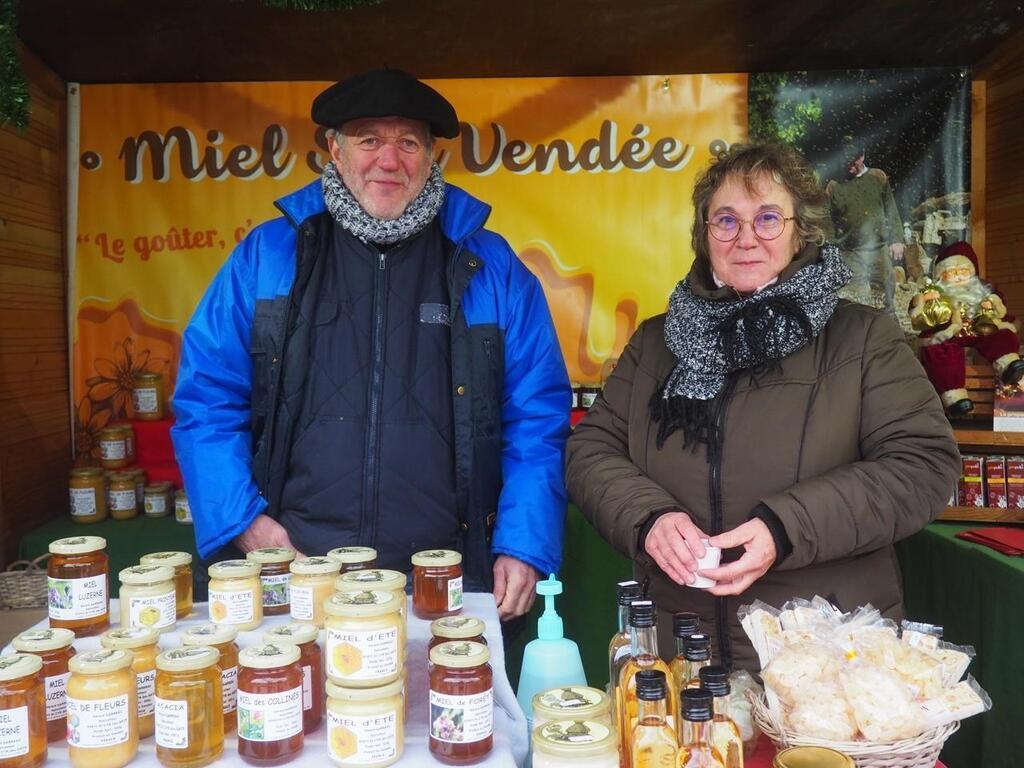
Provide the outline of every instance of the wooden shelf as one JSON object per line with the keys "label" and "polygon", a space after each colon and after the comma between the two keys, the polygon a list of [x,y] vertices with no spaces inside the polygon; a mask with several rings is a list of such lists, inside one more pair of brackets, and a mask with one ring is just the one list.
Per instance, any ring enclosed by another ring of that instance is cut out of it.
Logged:
{"label": "wooden shelf", "polygon": [[954,429],[955,439],[960,447],[986,451],[1001,451],[1009,448],[1011,453],[1017,451],[1011,449],[1024,449],[1024,432],[998,432],[990,430]]}
{"label": "wooden shelf", "polygon": [[956,522],[977,522],[1012,523],[1024,523],[1024,509],[1010,509],[979,507],[947,507],[939,516],[939,521]]}

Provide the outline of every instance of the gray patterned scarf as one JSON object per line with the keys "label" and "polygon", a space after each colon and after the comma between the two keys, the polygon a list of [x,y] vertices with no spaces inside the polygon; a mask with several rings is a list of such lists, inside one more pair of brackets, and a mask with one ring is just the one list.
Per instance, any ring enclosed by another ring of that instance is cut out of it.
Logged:
{"label": "gray patterned scarf", "polygon": [[770,286],[753,295],[732,301],[712,300],[692,293],[690,275],[679,283],[671,296],[664,331],[666,345],[679,361],[651,402],[653,419],[660,422],[658,441],[659,448],[670,433],[681,427],[685,431],[684,444],[708,441],[709,402],[722,390],[728,374],[746,369],[755,378],[815,338],[830,318],[838,302],[837,290],[851,278],[837,246],[829,244],[821,248],[820,259],[800,269],[787,280]]}
{"label": "gray patterned scarf", "polygon": [[322,175],[322,187],[326,205],[333,218],[345,229],[364,242],[388,245],[401,241],[421,231],[435,218],[445,200],[445,184],[440,167],[434,162],[424,187],[397,219],[389,220],[376,218],[362,209],[342,180],[333,162],[327,162]]}

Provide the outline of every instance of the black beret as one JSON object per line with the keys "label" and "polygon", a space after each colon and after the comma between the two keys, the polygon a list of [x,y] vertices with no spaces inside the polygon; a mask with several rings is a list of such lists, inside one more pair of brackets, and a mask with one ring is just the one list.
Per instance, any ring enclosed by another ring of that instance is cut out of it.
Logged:
{"label": "black beret", "polygon": [[395,69],[381,69],[370,71],[334,84],[319,94],[313,101],[311,115],[314,122],[328,128],[337,128],[349,121],[361,118],[397,116],[427,122],[434,137],[455,138],[459,133],[458,119],[454,107],[440,94],[408,73]]}

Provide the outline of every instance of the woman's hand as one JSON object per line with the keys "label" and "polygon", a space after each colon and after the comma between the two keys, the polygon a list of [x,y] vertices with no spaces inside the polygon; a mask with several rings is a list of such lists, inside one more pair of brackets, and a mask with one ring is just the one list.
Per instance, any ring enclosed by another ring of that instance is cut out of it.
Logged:
{"label": "woman's hand", "polygon": [[648,533],[644,542],[644,548],[666,574],[680,585],[688,585],[694,581],[698,558],[703,557],[705,550],[701,540],[709,538],[692,521],[686,512],[668,512],[659,517]]}
{"label": "woman's hand", "polygon": [[709,539],[709,545],[725,549],[743,547],[746,552],[737,560],[722,567],[700,571],[700,575],[716,581],[717,585],[707,590],[711,593],[719,596],[741,594],[769,569],[776,559],[776,549],[774,540],[768,527],[762,520],[755,518],[731,530]]}

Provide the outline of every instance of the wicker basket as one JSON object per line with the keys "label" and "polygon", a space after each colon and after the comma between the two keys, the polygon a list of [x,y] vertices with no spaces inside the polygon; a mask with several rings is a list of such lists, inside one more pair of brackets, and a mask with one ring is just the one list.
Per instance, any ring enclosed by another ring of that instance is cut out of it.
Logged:
{"label": "wicker basket", "polygon": [[784,728],[775,718],[769,710],[763,694],[748,690],[747,696],[752,706],[752,712],[755,723],[773,742],[780,749],[795,746],[814,746],[831,748],[850,756],[858,768],[934,768],[939,758],[939,754],[947,738],[960,728],[959,721],[926,732],[915,738],[886,743],[844,742],[833,742],[822,739],[799,736]]}
{"label": "wicker basket", "polygon": [[51,556],[47,553],[31,561],[19,560],[11,564],[6,571],[0,572],[0,609],[35,608],[47,607],[47,571],[44,562]]}

